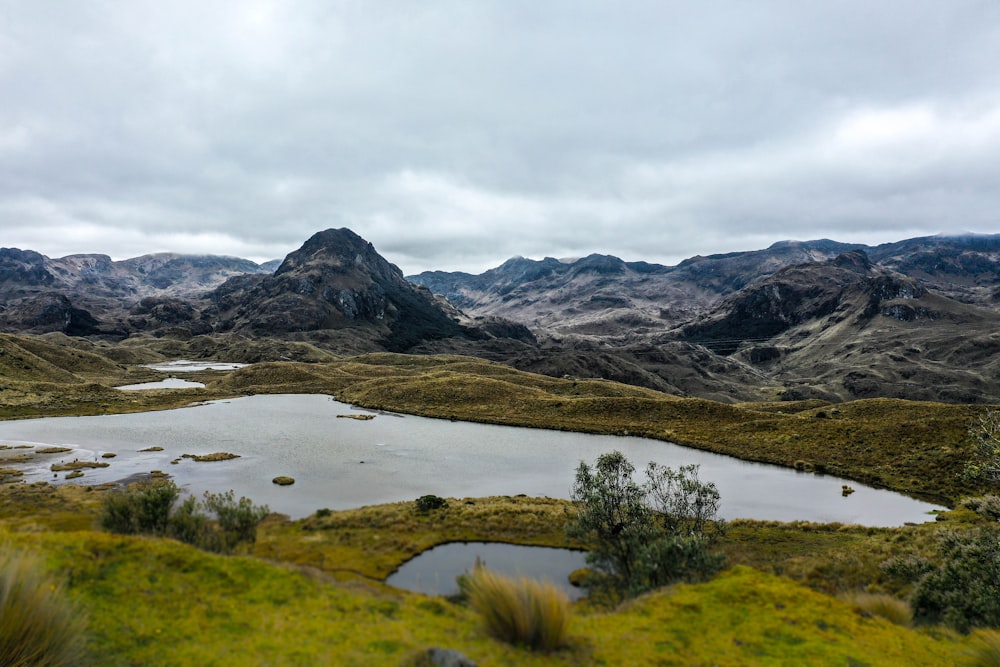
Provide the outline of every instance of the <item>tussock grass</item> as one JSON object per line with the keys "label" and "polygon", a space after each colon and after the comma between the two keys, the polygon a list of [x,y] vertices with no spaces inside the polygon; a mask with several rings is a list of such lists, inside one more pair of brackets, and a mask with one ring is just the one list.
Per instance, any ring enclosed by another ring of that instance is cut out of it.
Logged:
{"label": "tussock grass", "polygon": [[462,580],[462,587],[470,606],[479,613],[489,634],[498,639],[517,646],[524,646],[534,650],[551,651],[564,646],[570,619],[570,606],[567,596],[553,584],[534,580],[523,577],[515,579],[491,572],[485,567],[479,566]]}
{"label": "tussock grass", "polygon": [[968,659],[965,664],[971,667],[1000,667],[1000,631],[979,631],[973,635],[973,644],[968,653]]}
{"label": "tussock grass", "polygon": [[6,546],[0,546],[4,553],[0,553],[0,663],[6,667],[59,667],[78,664],[84,641],[85,619],[81,611],[74,606],[65,595],[62,587],[47,575],[39,557],[11,550]]}
{"label": "tussock grass", "polygon": [[891,595],[880,593],[867,593],[860,592],[846,595],[844,599],[861,611],[887,620],[902,627],[909,627],[913,620],[913,610],[907,602]]}

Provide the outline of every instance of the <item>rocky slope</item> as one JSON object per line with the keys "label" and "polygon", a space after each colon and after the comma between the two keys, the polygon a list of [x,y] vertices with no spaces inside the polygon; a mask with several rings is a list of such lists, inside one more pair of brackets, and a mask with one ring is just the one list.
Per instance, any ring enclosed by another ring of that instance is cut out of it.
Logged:
{"label": "rocky slope", "polygon": [[0,247],[0,327],[5,331],[36,332],[60,331],[73,335],[126,335],[133,327],[125,320],[126,312],[138,307],[138,315],[147,315],[162,303],[156,315],[163,314],[168,322],[177,319],[177,315],[161,311],[184,308],[181,303],[204,294],[234,276],[263,273],[266,269],[249,260],[209,255],[197,256],[161,253],[116,262],[106,255],[84,254],[52,259],[30,250]]}
{"label": "rocky slope", "polygon": [[276,359],[291,345],[311,345],[325,353],[348,354],[379,350],[476,355],[547,375],[617,380],[675,394],[729,401],[818,398],[836,401],[878,396],[963,402],[1000,402],[1000,235],[913,239],[875,247],[821,241],[777,243],[766,250],[691,258],[671,267],[596,255],[573,261],[513,259],[481,275],[432,272],[407,279],[369,243],[348,229],[320,231],[273,269],[229,258],[152,255],[116,263],[101,255],[76,255],[54,261],[31,251],[0,249],[0,330],[109,338],[144,336],[240,348],[235,342],[273,340]]}
{"label": "rocky slope", "polygon": [[429,273],[410,278],[448,296],[474,315],[501,313],[546,335],[539,351],[513,353],[507,361],[520,368],[553,374],[611,377],[680,394],[734,400],[820,398],[835,400],[880,396],[960,402],[999,402],[1000,392],[1000,235],[989,236],[931,237],[872,247],[823,241],[777,243],[768,250],[693,258],[673,267],[627,263],[612,257],[594,256],[571,262],[516,258],[482,275]]}

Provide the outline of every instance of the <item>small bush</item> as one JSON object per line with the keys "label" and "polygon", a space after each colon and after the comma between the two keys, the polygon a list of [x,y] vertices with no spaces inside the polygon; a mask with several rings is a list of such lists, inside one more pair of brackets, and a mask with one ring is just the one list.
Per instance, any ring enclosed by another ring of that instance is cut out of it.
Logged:
{"label": "small bush", "polygon": [[195,497],[187,497],[173,513],[170,520],[169,536],[185,543],[201,547],[209,543],[212,530],[209,519],[201,510],[201,505]]}
{"label": "small bush", "polygon": [[58,667],[77,663],[80,658],[79,653],[83,646],[85,622],[83,615],[65,596],[61,587],[46,575],[37,558],[23,554],[6,553],[0,556],[0,664],[11,667]]}
{"label": "small bush", "polygon": [[105,498],[101,515],[101,526],[112,532],[123,534],[132,534],[139,533],[161,535],[167,533],[171,509],[179,494],[179,490],[172,481],[158,481],[135,486],[109,493]]}
{"label": "small bush", "polygon": [[489,634],[502,641],[536,650],[550,651],[565,645],[570,616],[570,607],[568,597],[553,584],[540,582],[522,577],[517,580],[490,572],[484,567],[477,567],[473,572],[462,578],[461,584],[469,605],[479,613]]}
{"label": "small bush", "polygon": [[926,573],[918,580],[911,603],[916,621],[924,623],[944,623],[966,634],[973,628],[1000,628],[1000,529],[990,528],[974,531],[945,533],[942,537],[938,555],[934,560],[924,563]]}
{"label": "small bush", "polygon": [[445,508],[449,505],[446,500],[435,495],[426,495],[419,497],[416,501],[416,507],[419,512],[427,512],[439,509]]}
{"label": "small bush", "polygon": [[101,526],[114,533],[165,535],[206,550],[221,553],[230,553],[241,543],[254,544],[258,525],[270,513],[267,506],[257,506],[245,497],[235,500],[233,491],[214,494],[206,492],[202,501],[192,497],[187,498],[176,509],[172,509],[180,492],[172,481],[156,481],[142,485],[136,485],[105,495],[101,513]]}
{"label": "small bush", "polygon": [[203,504],[205,508],[215,515],[220,529],[214,551],[231,552],[236,545],[242,542],[252,544],[256,542],[257,528],[270,511],[267,506],[256,506],[247,497],[241,497],[237,502],[234,498],[234,492],[231,490],[224,493],[213,494],[205,492]]}
{"label": "small bush", "polygon": [[897,625],[904,627],[911,626],[913,619],[913,611],[908,603],[888,594],[868,593],[856,593],[846,597],[846,600],[858,609],[871,615],[885,619]]}
{"label": "small bush", "polygon": [[1000,496],[989,494],[983,496],[971,498],[966,498],[961,502],[964,506],[982,516],[995,521],[1000,521]]}

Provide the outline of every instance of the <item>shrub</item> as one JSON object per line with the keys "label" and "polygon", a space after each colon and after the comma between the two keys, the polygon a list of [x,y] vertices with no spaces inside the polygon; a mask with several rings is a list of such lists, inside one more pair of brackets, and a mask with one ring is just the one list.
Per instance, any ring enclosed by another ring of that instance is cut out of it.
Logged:
{"label": "shrub", "polygon": [[416,507],[419,512],[427,512],[439,509],[445,508],[449,505],[446,500],[435,495],[426,495],[419,497],[416,501]]}
{"label": "shrub", "polygon": [[171,509],[179,494],[179,490],[172,481],[157,481],[144,484],[131,486],[126,489],[114,491],[105,496],[101,516],[101,526],[112,532],[123,534],[141,533],[159,535],[167,533]]}
{"label": "shrub", "polygon": [[1000,627],[1000,529],[993,527],[974,531],[950,532],[942,535],[939,553],[933,562],[925,563],[926,572],[918,582],[911,603],[916,621],[927,623],[944,623],[966,633],[977,627]]}
{"label": "shrub", "polygon": [[156,481],[142,485],[136,485],[105,495],[100,518],[102,527],[115,533],[165,535],[206,550],[222,553],[231,553],[239,543],[255,543],[258,524],[270,513],[267,506],[257,506],[243,496],[237,501],[232,490],[215,494],[206,492],[201,501],[193,497],[186,498],[176,509],[172,509],[180,493],[173,481]]}
{"label": "shrub", "polygon": [[972,443],[973,452],[963,471],[963,476],[967,479],[984,481],[994,484],[1000,483],[1000,409],[987,409],[969,424],[967,431],[969,439]]}
{"label": "shrub", "polygon": [[192,496],[185,499],[171,515],[168,535],[182,542],[203,548],[209,543],[212,530],[209,519],[202,511],[200,502]]}
{"label": "shrub", "polygon": [[961,504],[980,515],[995,521],[1000,521],[1000,496],[990,494],[983,496],[963,499]]}
{"label": "shrub", "polygon": [[720,497],[715,485],[700,482],[697,477],[698,466],[683,466],[676,471],[651,462],[647,468],[647,482],[641,485],[633,481],[634,468],[621,452],[614,451],[599,456],[593,468],[583,462],[578,466],[572,497],[577,509],[568,522],[567,532],[570,537],[588,542],[593,546],[586,559],[596,574],[588,579],[588,587],[617,595],[633,595],[678,581],[696,581],[706,579],[724,566],[725,557],[711,553],[712,542],[723,532],[724,524],[716,518]]}
{"label": "shrub", "polygon": [[878,593],[855,593],[847,596],[846,600],[858,609],[871,615],[885,619],[896,625],[904,627],[910,626],[913,620],[913,610],[907,602],[891,595]]}
{"label": "shrub", "polygon": [[256,506],[247,497],[241,497],[237,502],[234,498],[234,492],[231,490],[224,493],[213,494],[205,492],[203,506],[216,517],[220,530],[213,551],[231,552],[238,543],[245,542],[251,544],[255,543],[258,525],[270,512],[267,506]]}
{"label": "shrub", "polygon": [[461,584],[469,605],[480,614],[488,633],[499,640],[536,650],[551,651],[565,644],[570,617],[570,607],[568,597],[553,584],[540,582],[526,578],[514,579],[490,572],[484,567],[476,567],[473,572],[462,578]]}
{"label": "shrub", "polygon": [[79,652],[83,647],[85,621],[81,612],[66,597],[61,587],[46,575],[38,559],[24,554],[7,552],[0,556],[0,664],[13,667],[58,667],[79,662]]}

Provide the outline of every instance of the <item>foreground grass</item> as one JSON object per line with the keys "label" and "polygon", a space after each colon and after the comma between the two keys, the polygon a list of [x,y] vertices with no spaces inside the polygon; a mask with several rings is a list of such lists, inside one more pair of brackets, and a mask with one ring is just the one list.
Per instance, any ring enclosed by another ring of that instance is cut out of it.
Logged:
{"label": "foreground grass", "polygon": [[733,522],[724,545],[736,566],[710,583],[658,591],[612,611],[577,602],[564,647],[543,655],[493,639],[476,612],[441,599],[398,591],[380,582],[411,555],[443,541],[493,539],[558,546],[566,544],[562,531],[568,502],[542,498],[504,497],[450,500],[447,508],[421,513],[414,502],[369,507],[289,521],[274,516],[261,527],[254,558],[211,555],[169,539],[115,536],[94,531],[102,491],[66,485],[0,485],[0,543],[5,548],[29,549],[44,556],[51,572],[65,581],[68,593],[89,614],[89,641],[80,664],[233,665],[407,665],[429,646],[456,649],[483,665],[606,665],[958,664],[976,641],[946,633],[905,628],[859,611],[856,601],[839,599],[834,593],[871,589],[903,594],[882,573],[878,564],[889,557],[921,553],[943,526],[958,528],[983,520],[968,512],[952,512],[946,522],[892,529],[872,529],[834,525]]}
{"label": "foreground grass", "polygon": [[490,638],[473,611],[438,599],[352,582],[336,582],[314,572],[244,557],[225,557],[205,553],[171,540],[77,532],[69,533],[7,533],[4,542],[45,553],[50,569],[65,576],[71,596],[90,612],[89,638],[82,664],[121,665],[338,665],[405,664],[429,646],[457,649],[483,665],[562,665],[595,664],[673,665],[708,664],[810,664],[929,665],[954,664],[965,646],[965,640],[910,630],[856,613],[852,605],[804,588],[788,580],[743,567],[734,568],[706,585],[682,586],[648,595],[614,612],[578,614],[562,650],[540,655]]}

